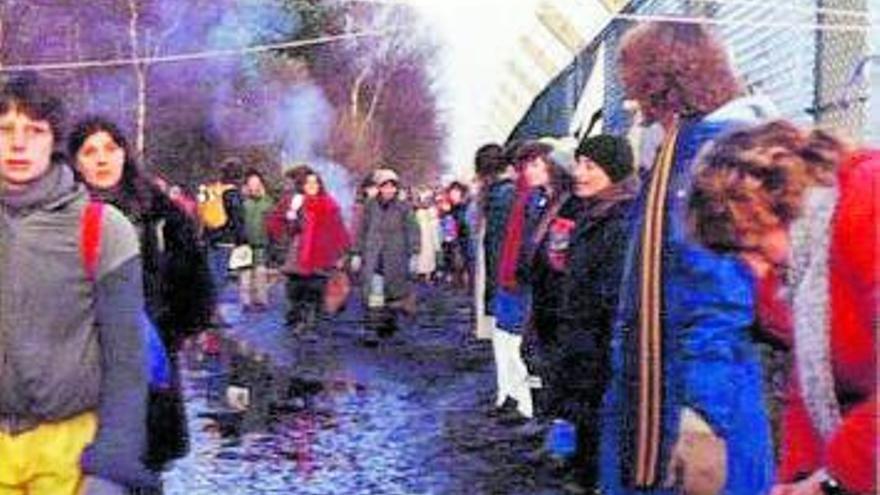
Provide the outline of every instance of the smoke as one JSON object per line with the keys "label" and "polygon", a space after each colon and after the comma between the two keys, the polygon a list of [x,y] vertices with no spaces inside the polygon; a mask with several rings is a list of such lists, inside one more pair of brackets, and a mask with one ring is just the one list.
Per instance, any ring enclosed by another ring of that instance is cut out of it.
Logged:
{"label": "smoke", "polygon": [[[329,189],[347,211],[353,200],[351,180],[344,168],[326,158],[328,141],[335,122],[334,111],[320,87],[313,83],[296,59],[284,59],[278,54],[246,55],[150,65],[145,68],[147,76],[147,156],[155,166],[193,168],[193,161],[216,153],[218,145],[227,150],[260,147],[281,149],[277,160],[285,167],[304,162],[317,168]],[[303,27],[303,19],[285,0],[139,0],[138,5],[138,55],[147,57],[241,48],[296,39]],[[14,45],[3,47],[2,53],[10,54],[3,62],[30,63],[69,60],[101,60],[131,57],[130,16],[127,2],[96,0],[88,2],[60,2],[50,7],[24,2],[6,3],[6,11],[22,22],[14,23]],[[134,68],[127,66],[46,74],[67,81],[65,97],[74,119],[82,114],[99,113],[115,121],[133,137],[138,96]],[[220,141],[180,140],[193,143],[194,149],[169,149],[168,135],[190,132],[197,128]],[[57,36],[58,26],[70,27]]]}
{"label": "smoke", "polygon": [[[199,63],[197,70],[163,67],[162,74],[156,74],[162,85],[178,88],[184,98],[189,98],[193,88],[209,89],[207,99],[211,127],[227,148],[241,148],[251,146],[280,146],[281,154],[278,159],[284,169],[300,163],[307,163],[319,172],[328,190],[337,200],[347,216],[355,199],[351,178],[344,167],[328,159],[326,149],[335,120],[334,109],[319,86],[308,80],[307,71],[296,66],[302,63],[292,59],[282,62],[264,56],[245,56]],[[214,2],[189,8],[186,14],[195,21],[179,27],[167,37],[168,52],[192,51],[198,47],[210,50],[226,49],[293,39],[302,27],[302,20],[297,13],[282,6],[282,2],[269,0],[258,2]],[[182,15],[180,2],[165,0],[160,3],[161,24],[170,25]],[[278,70],[278,64],[286,66],[283,70]]]}
{"label": "smoke", "polygon": [[287,168],[303,163],[307,164],[319,172],[327,189],[334,197],[340,205],[347,219],[354,203],[353,181],[351,175],[342,165],[335,163],[328,158],[326,152],[332,128],[335,122],[335,112],[322,89],[313,82],[306,80],[294,85],[283,93],[282,100],[275,110],[272,121],[272,130],[282,144],[282,165]]}

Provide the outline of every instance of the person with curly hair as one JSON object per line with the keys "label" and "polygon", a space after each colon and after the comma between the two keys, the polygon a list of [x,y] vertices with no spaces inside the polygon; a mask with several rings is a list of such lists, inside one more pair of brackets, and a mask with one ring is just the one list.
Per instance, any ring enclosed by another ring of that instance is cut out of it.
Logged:
{"label": "person with curly hair", "polygon": [[638,104],[646,125],[661,124],[665,136],[651,168],[643,176],[641,191],[633,209],[630,239],[622,274],[619,306],[611,333],[611,372],[604,404],[600,469],[602,492],[611,494],[650,493],[762,494],[769,490],[773,481],[773,454],[770,428],[762,397],[762,368],[748,330],[753,320],[752,284],[747,269],[734,258],[717,255],[695,244],[686,235],[686,203],[696,154],[703,146],[735,127],[752,125],[772,113],[763,97],[744,95],[723,46],[703,25],[684,22],[660,22],[637,25],[623,37],[619,54],[619,68],[626,95]]}
{"label": "person with curly hair", "polygon": [[[880,151],[856,151],[824,131],[804,131],[787,122],[781,121],[728,135],[704,155],[689,204],[692,229],[696,238],[710,249],[740,257],[751,269],[759,285],[778,284],[788,296],[780,303],[790,309],[789,317],[775,320],[789,322],[780,337],[791,345],[793,352],[792,372],[782,415],[782,440],[778,484],[773,495],[837,493],[877,493],[877,396],[876,324],[878,320],[877,199],[880,188]],[[767,309],[780,304],[759,300],[759,320],[767,320]],[[762,298],[774,298],[778,292],[758,290]]]}

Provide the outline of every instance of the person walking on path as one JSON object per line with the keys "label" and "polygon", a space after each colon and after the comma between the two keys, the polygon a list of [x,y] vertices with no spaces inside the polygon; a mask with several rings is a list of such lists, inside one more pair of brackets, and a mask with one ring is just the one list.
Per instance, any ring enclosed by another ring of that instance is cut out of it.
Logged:
{"label": "person walking on path", "polygon": [[[229,276],[231,254],[236,247],[246,244],[243,201],[239,185],[241,173],[241,163],[236,159],[228,159],[223,165],[216,179],[200,187],[198,210],[204,238],[208,247],[208,257],[214,286],[219,297],[226,288]],[[215,307],[215,322],[222,326],[227,324]]]}
{"label": "person walking on path", "polygon": [[390,169],[377,169],[373,175],[373,181],[379,186],[379,194],[375,200],[366,203],[356,242],[352,264],[353,271],[360,271],[363,297],[367,304],[368,326],[375,326],[380,337],[388,337],[398,330],[398,317],[401,312],[413,313],[415,309],[415,296],[411,282],[411,275],[417,267],[420,243],[419,232],[410,205],[399,200],[400,180],[397,173]]}
{"label": "person walking on path", "polygon": [[[142,320],[144,303],[138,240],[134,226],[114,206],[103,207],[99,222],[85,222],[86,215],[97,214],[83,186],[76,184],[71,169],[53,151],[60,141],[63,106],[34,75],[18,75],[0,85],[0,247],[0,389],[0,493],[44,495],[123,495],[132,490],[159,491],[161,479],[142,462],[146,447],[147,355]],[[93,274],[85,267],[85,239],[99,239],[101,247]],[[84,225],[92,225],[90,233],[84,232]]]}
{"label": "person walking on path", "polygon": [[421,189],[416,192],[415,211],[414,215],[419,228],[420,240],[418,263],[416,274],[422,282],[428,282],[432,280],[437,267],[438,254],[442,249],[439,232],[439,222],[436,209],[433,203],[433,193],[428,189]]}
{"label": "person walking on path", "polygon": [[196,224],[143,174],[133,159],[126,138],[115,124],[100,117],[89,117],[76,124],[68,139],[68,153],[74,158],[77,177],[84,183],[92,198],[115,206],[134,224],[138,232],[143,272],[146,316],[157,329],[171,362],[168,386],[159,390],[152,387],[150,393],[148,455],[150,466],[157,471],[164,469],[171,460],[185,456],[188,450],[188,435],[183,396],[177,365],[177,353],[186,339],[197,334],[209,325],[215,296],[205,254],[198,242]]}
{"label": "person walking on path", "polygon": [[247,242],[253,251],[253,261],[252,265],[241,270],[239,277],[240,301],[245,312],[262,311],[268,308],[269,302],[268,258],[269,240],[266,225],[266,218],[274,206],[274,202],[266,190],[265,183],[261,174],[255,170],[251,170],[245,175],[244,196],[244,219]]}
{"label": "person walking on path", "polygon": [[321,310],[323,292],[328,276],[333,269],[341,267],[350,242],[338,204],[325,188],[320,176],[313,170],[306,167],[297,172],[293,194],[283,199],[269,221],[270,234],[277,238],[285,234],[290,238],[287,255],[281,270],[287,277],[289,299],[288,324],[297,335],[314,328]]}

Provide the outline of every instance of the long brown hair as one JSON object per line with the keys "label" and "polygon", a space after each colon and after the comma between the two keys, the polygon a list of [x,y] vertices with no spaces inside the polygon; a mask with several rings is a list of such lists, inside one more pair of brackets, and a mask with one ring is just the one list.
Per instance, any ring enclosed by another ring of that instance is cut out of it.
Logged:
{"label": "long brown hair", "polygon": [[[73,168],[78,180],[84,183],[92,193],[115,205],[128,215],[138,219],[152,209],[155,197],[162,194],[141,169],[134,159],[129,143],[121,129],[113,122],[103,117],[90,115],[77,123],[72,130],[68,139],[68,152],[73,163]],[[110,190],[104,191],[95,188],[84,180],[75,164],[79,152],[88,138],[100,132],[106,132],[116,144],[123,150],[124,156],[122,175],[118,184]]]}

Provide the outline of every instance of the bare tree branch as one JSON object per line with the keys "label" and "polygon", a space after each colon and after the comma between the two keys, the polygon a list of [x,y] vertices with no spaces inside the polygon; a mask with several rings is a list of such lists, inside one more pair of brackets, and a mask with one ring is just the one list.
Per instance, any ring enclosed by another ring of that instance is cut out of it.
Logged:
{"label": "bare tree branch", "polygon": [[[143,63],[139,62],[133,65],[135,73],[137,84],[136,129],[136,139],[135,152],[137,156],[137,160],[142,163],[144,159],[147,104],[146,100],[147,92],[146,67]],[[132,58],[137,59],[140,55],[140,51],[138,31],[139,14],[137,0],[128,0],[128,4],[130,17],[129,21],[129,30],[131,53]]]}

